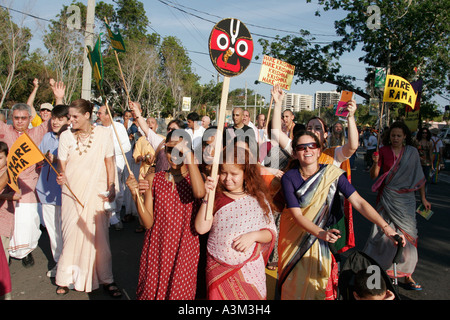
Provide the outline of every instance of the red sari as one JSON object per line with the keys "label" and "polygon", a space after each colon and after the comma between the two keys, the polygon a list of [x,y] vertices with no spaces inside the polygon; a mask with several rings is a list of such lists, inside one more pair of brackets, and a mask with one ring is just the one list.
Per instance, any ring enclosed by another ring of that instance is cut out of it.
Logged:
{"label": "red sari", "polygon": [[147,230],[141,255],[137,295],[137,300],[191,300],[195,298],[197,278],[197,267],[199,259],[199,238],[194,229],[193,220],[199,208],[199,202],[194,198],[189,176],[174,185],[165,178],[165,170],[156,174],[153,180],[152,190],[154,202],[154,224],[152,228]]}
{"label": "red sari", "polygon": [[[206,276],[209,300],[265,300],[267,295],[266,284],[265,266],[275,242],[277,232],[272,213],[267,217],[255,198],[248,196],[234,200],[229,198],[222,194],[218,194],[216,198],[214,219],[208,240],[207,251],[208,249]],[[272,234],[272,242],[263,244],[256,243],[245,252],[238,252],[232,248],[232,241],[237,237],[250,231],[269,230]]]}

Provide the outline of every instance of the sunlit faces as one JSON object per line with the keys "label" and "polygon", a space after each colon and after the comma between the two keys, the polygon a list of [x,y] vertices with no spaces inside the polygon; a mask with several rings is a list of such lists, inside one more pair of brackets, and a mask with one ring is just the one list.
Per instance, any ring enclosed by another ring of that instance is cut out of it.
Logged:
{"label": "sunlit faces", "polygon": [[322,144],[323,143],[324,143],[328,135],[328,134],[325,130],[323,123],[318,119],[313,119],[309,121],[307,125],[307,131],[311,131],[312,132],[318,137]]}
{"label": "sunlit faces", "polygon": [[336,133],[340,133],[343,131],[343,127],[342,124],[338,123],[336,123],[333,128],[333,131]]}
{"label": "sunlit faces", "polygon": [[98,110],[97,115],[100,120],[102,124],[106,125],[109,119],[109,114],[107,113],[106,106],[101,106]]}
{"label": "sunlit faces", "polygon": [[146,121],[148,126],[149,126],[149,128],[155,132],[157,131],[157,127],[158,127],[156,119],[152,117],[148,117]]}
{"label": "sunlit faces", "polygon": [[63,117],[51,117],[51,124],[52,130],[54,133],[58,133],[64,125],[69,124],[70,124],[70,120],[66,117],[65,116]]}
{"label": "sunlit faces", "polygon": [[123,118],[124,118],[124,122],[127,120],[129,120],[133,118],[133,115],[131,111],[125,111]]}
{"label": "sunlit faces", "polygon": [[88,111],[84,114],[80,113],[78,109],[70,107],[69,110],[69,115],[72,126],[72,128],[76,130],[81,129],[85,127],[87,123],[90,123],[90,115]]}
{"label": "sunlit faces", "polygon": [[282,121],[284,122],[285,126],[290,126],[293,122],[295,117],[293,113],[289,110],[287,110],[283,112],[282,117]]}
{"label": "sunlit faces", "polygon": [[187,127],[191,129],[195,129],[195,124],[193,120],[188,119],[187,122]]}
{"label": "sunlit faces", "polygon": [[306,135],[302,135],[296,142],[294,148],[295,152],[295,156],[299,161],[301,165],[305,165],[310,164],[317,162],[320,156],[320,149],[317,144],[313,137]]}
{"label": "sunlit faces", "polygon": [[232,192],[240,192],[244,191],[244,172],[242,168],[238,165],[232,164],[222,164],[219,169],[219,181],[227,191]]}
{"label": "sunlit faces", "polygon": [[51,117],[51,111],[47,109],[41,109],[40,112],[40,116],[42,120],[42,121],[46,121],[50,119]]}
{"label": "sunlit faces", "polygon": [[182,153],[179,151],[183,149],[183,147],[187,147],[187,140],[183,139],[182,135],[179,139],[174,138],[173,137],[171,141],[165,143],[165,151],[167,159],[171,168],[176,169],[180,169],[183,164],[184,157]]}
{"label": "sunlit faces", "polygon": [[402,129],[400,128],[392,128],[390,131],[390,137],[391,145],[394,147],[399,147],[403,146],[403,143],[406,138],[406,136]]}
{"label": "sunlit faces", "polygon": [[14,110],[13,113],[13,126],[17,131],[21,132],[25,131],[28,127],[30,123],[30,116],[27,110]]}
{"label": "sunlit faces", "polygon": [[257,120],[257,124],[258,128],[263,128],[265,125],[265,116],[264,114],[260,114],[259,116],[258,114]]}
{"label": "sunlit faces", "polygon": [[243,121],[244,117],[243,110],[239,108],[237,108],[233,110],[232,117],[233,121],[235,126],[239,125],[244,122]]}
{"label": "sunlit faces", "polygon": [[250,119],[250,113],[246,110],[244,110],[243,113],[243,122],[245,125],[249,125]]}

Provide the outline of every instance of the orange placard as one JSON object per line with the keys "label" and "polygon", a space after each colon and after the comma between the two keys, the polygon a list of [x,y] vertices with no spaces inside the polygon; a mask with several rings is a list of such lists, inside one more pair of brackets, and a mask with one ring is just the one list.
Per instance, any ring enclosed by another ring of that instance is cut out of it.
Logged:
{"label": "orange placard", "polygon": [[14,191],[18,192],[20,191],[17,180],[21,172],[38,162],[44,160],[44,156],[39,149],[32,140],[26,133],[23,133],[14,143],[9,150],[7,160],[8,184]]}

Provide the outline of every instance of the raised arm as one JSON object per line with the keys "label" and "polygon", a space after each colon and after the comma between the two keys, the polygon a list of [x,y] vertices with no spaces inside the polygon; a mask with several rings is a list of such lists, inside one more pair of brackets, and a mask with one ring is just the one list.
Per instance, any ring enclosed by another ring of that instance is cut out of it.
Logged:
{"label": "raised arm", "polygon": [[55,105],[59,105],[64,104],[64,99],[66,86],[65,85],[62,81],[58,82],[55,82],[54,79],[50,79],[50,86],[52,89],[55,99]]}
{"label": "raised arm", "polygon": [[285,149],[289,145],[290,141],[289,137],[281,130],[282,126],[281,121],[282,118],[281,113],[281,108],[283,99],[285,94],[279,85],[274,85],[271,91],[272,96],[274,101],[274,110],[272,119],[271,138],[278,142],[281,148]]}
{"label": "raised arm", "polygon": [[37,115],[36,111],[34,107],[34,102],[39,86],[39,81],[36,77],[33,81],[33,89],[29,96],[27,101],[27,105],[30,106],[31,110],[31,119],[33,120],[36,116]]}
{"label": "raised arm", "polygon": [[[392,228],[370,204],[355,191],[347,200],[352,204],[353,208],[362,214],[366,219],[375,224],[382,229],[386,236],[388,236],[393,242],[397,242],[394,238],[395,235],[398,235],[396,231]],[[405,240],[403,235],[400,235],[404,244],[406,244]]]}
{"label": "raised arm", "polygon": [[129,101],[130,110],[132,111],[134,119],[136,120],[138,124],[141,129],[145,134],[145,136],[147,136],[149,132],[150,129],[146,121],[142,116],[140,105],[137,102]]}
{"label": "raised arm", "polygon": [[342,152],[345,158],[349,158],[355,153],[358,148],[359,142],[359,137],[356,123],[354,115],[356,111],[357,107],[355,100],[350,100],[347,105],[347,110],[349,111],[347,119],[348,123],[348,139],[346,144],[342,148]]}
{"label": "raised arm", "polygon": [[152,130],[149,127],[146,120],[142,117],[140,104],[136,102],[129,101],[129,105],[134,117],[138,124],[140,128],[144,133],[147,139],[151,145],[154,149],[156,151],[158,147],[164,139],[162,138]]}

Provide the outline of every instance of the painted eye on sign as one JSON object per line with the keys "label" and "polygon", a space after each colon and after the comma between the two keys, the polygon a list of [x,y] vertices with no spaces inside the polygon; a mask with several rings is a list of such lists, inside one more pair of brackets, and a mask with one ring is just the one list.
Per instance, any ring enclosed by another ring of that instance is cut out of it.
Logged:
{"label": "painted eye on sign", "polygon": [[211,61],[218,72],[225,76],[231,77],[239,75],[247,68],[251,61],[254,49],[253,42],[250,32],[243,23],[239,20],[231,18],[227,18],[222,20],[215,25],[210,35],[209,44],[209,49]]}

